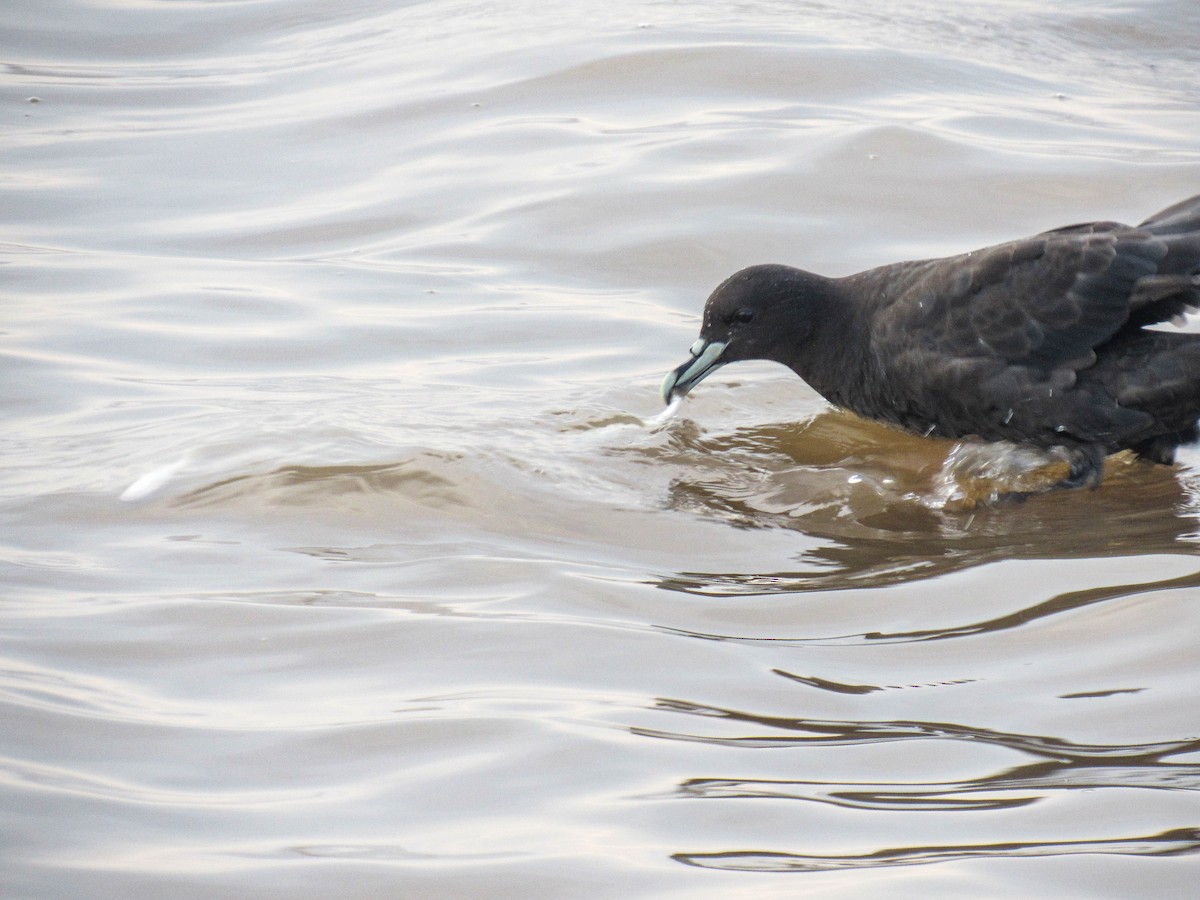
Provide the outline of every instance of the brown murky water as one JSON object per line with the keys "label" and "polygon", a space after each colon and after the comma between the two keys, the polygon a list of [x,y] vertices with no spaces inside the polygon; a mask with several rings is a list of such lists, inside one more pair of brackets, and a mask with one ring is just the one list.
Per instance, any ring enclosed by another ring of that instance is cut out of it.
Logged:
{"label": "brown murky water", "polygon": [[1200,873],[1200,653],[1200,452],[1170,470],[1116,460],[1099,491],[1050,493],[1021,503],[950,504],[945,472],[971,473],[970,450],[902,436],[831,410],[796,378],[765,364],[723,369],[658,426],[657,383],[693,341],[703,297],[725,275],[750,262],[784,261],[833,275],[903,258],[947,254],[1087,218],[1138,219],[1200,189],[1200,11],[1190,0],[1051,6],[1029,3],[760,4],[372,2],[13,2],[1,12],[0,400],[8,423],[1,436],[0,886],[5,897],[1194,896]]}

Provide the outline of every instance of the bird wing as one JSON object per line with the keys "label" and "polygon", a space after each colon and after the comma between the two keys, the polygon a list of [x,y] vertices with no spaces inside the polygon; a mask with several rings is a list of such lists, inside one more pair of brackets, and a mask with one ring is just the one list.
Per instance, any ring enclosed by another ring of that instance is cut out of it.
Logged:
{"label": "bird wing", "polygon": [[1167,247],[1151,233],[1113,223],[1095,223],[1064,228],[953,258],[900,265],[901,277],[880,280],[890,285],[875,316],[871,346],[883,385],[877,403],[884,416],[910,429],[952,436],[975,434],[985,437],[1042,440],[1048,430],[1092,442],[1110,442],[1116,435],[1145,426],[1146,415],[1073,392],[1078,373],[1095,364],[1097,349],[1125,327],[1138,304],[1137,281],[1155,273]]}
{"label": "bird wing", "polygon": [[1154,234],[1114,223],[1093,223],[1063,228],[956,257],[925,263],[899,290],[876,319],[876,340],[883,346],[901,346],[922,356],[1025,367],[1046,372],[1062,368],[1077,370],[1094,362],[1093,350],[1116,334],[1143,302],[1147,306],[1153,301],[1136,290],[1139,280],[1155,274],[1168,248]]}

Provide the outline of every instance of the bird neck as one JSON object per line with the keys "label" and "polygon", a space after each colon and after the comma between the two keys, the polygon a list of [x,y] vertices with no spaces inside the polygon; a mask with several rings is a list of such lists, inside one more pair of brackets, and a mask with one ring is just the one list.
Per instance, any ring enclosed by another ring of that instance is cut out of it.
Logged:
{"label": "bird neck", "polygon": [[853,394],[856,385],[861,384],[863,371],[868,362],[868,337],[861,307],[847,293],[844,279],[823,279],[819,292],[810,293],[812,332],[804,342],[799,355],[788,361],[788,365],[813,388],[834,404],[853,409],[855,405]]}

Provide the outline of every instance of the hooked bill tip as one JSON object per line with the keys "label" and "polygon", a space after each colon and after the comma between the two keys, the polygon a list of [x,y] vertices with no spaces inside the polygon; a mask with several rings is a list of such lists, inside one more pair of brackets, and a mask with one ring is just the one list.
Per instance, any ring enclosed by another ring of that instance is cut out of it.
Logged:
{"label": "hooked bill tip", "polygon": [[[664,404],[669,406],[672,402],[675,396],[675,389],[678,379],[677,372],[673,370],[666,375],[661,383],[660,394]],[[678,397],[682,399],[682,393]]]}
{"label": "hooked bill tip", "polygon": [[702,338],[693,344],[691,351],[691,358],[685,363],[668,373],[662,384],[661,393],[665,403],[670,404],[672,398],[676,396],[682,398],[699,382],[725,363],[720,359],[728,343],[723,341],[710,341]]}

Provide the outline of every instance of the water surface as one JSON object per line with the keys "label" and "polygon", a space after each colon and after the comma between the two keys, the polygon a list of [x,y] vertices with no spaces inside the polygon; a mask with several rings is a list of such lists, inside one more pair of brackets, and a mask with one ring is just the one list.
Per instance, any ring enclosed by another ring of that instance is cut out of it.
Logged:
{"label": "water surface", "polygon": [[1200,723],[1194,706],[1200,626],[1200,453],[1169,469],[1116,459],[1098,491],[1054,492],[1019,503],[946,503],[961,447],[902,436],[835,411],[785,370],[760,363],[721,370],[656,428],[658,382],[694,341],[702,299],[725,275],[751,262],[788,262],[836,276],[898,259],[949,254],[1084,219],[1137,220],[1200,189],[1200,16],[1193,2],[786,4],[363,2],[38,2],[10,2],[0,16],[0,269],[3,285],[0,469],[2,591],[0,779],[4,895],[13,897],[748,896],[1191,896],[1200,873]]}

